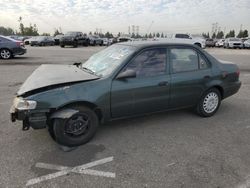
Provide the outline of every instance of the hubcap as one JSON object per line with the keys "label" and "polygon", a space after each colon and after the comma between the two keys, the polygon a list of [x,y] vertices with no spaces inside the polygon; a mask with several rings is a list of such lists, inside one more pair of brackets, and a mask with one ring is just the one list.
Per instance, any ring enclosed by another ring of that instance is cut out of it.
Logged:
{"label": "hubcap", "polygon": [[7,59],[10,58],[11,55],[9,50],[2,50],[1,52],[1,56],[3,59]]}
{"label": "hubcap", "polygon": [[71,135],[75,136],[79,136],[84,134],[88,131],[90,120],[89,122],[89,118],[87,114],[77,114],[73,116],[66,122],[65,131],[65,133]]}
{"label": "hubcap", "polygon": [[211,93],[208,93],[204,99],[203,104],[203,108],[206,113],[211,113],[215,111],[218,106],[219,100],[219,99],[218,95],[214,92],[209,92]]}

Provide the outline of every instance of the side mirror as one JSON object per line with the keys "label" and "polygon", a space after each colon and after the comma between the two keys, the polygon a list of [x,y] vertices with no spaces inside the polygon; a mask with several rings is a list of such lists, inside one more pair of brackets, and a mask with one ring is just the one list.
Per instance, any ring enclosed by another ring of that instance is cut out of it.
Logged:
{"label": "side mirror", "polygon": [[118,74],[119,75],[115,78],[118,79],[122,79],[131,78],[135,78],[136,76],[136,72],[135,71],[130,69],[129,71],[129,69],[125,71]]}

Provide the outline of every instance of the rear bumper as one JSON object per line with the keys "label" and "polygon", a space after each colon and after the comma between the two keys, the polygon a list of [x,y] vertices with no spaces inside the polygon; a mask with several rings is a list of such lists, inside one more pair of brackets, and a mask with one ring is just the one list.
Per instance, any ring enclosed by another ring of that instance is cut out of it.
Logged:
{"label": "rear bumper", "polygon": [[237,93],[241,86],[241,82],[239,81],[236,82],[225,88],[224,87],[224,92],[223,99],[235,94],[236,93]]}
{"label": "rear bumper", "polygon": [[14,54],[12,55],[22,55],[26,53],[27,51],[27,49],[22,47],[18,48],[13,49],[12,53]]}

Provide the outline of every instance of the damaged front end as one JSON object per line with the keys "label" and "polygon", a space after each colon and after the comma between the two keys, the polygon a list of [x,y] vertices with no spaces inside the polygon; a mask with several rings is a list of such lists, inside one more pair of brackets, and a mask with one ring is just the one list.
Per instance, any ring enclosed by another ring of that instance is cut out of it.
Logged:
{"label": "damaged front end", "polygon": [[31,127],[34,129],[41,129],[46,127],[47,121],[47,113],[50,111],[46,110],[36,110],[37,102],[32,100],[27,100],[21,97],[16,97],[13,102],[13,104],[10,110],[11,121],[14,122],[17,120],[19,120],[23,122],[23,130],[29,130],[30,126]]}

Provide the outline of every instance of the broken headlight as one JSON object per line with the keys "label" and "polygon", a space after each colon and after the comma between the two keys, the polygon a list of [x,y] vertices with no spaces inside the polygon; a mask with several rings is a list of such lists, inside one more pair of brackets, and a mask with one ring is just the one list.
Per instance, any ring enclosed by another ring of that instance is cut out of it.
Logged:
{"label": "broken headlight", "polygon": [[13,104],[14,108],[18,109],[19,110],[28,110],[35,109],[37,105],[37,102],[32,100],[26,100],[22,98],[18,97],[17,96],[14,100]]}

